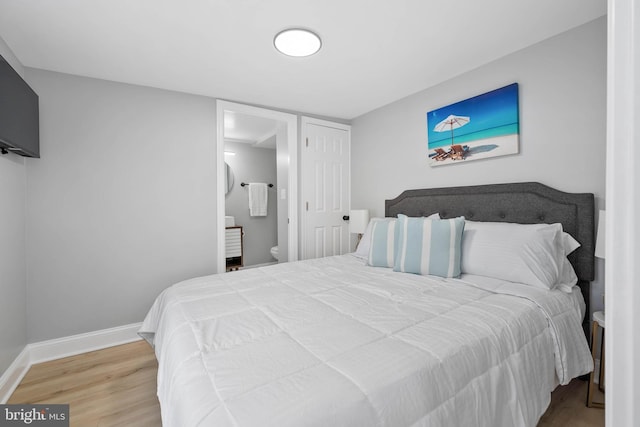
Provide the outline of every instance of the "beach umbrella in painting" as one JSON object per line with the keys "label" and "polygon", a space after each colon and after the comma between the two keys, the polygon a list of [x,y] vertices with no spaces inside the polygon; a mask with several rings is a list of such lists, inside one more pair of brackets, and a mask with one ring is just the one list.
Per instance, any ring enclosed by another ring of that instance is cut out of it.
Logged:
{"label": "beach umbrella in painting", "polygon": [[453,130],[462,127],[470,122],[470,117],[463,116],[449,115],[449,116],[434,126],[434,131],[443,132],[450,131],[452,140],[451,144],[453,145]]}

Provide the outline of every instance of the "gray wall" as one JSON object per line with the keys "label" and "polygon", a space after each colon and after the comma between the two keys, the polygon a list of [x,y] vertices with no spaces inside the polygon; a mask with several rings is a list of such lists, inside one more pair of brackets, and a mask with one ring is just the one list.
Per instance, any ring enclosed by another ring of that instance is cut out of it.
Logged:
{"label": "gray wall", "polygon": [[26,232],[27,343],[113,327],[141,321],[155,298],[166,287],[181,280],[215,272],[216,248],[216,99],[27,68],[25,72],[28,81],[40,96],[41,128],[41,160],[27,160],[26,175]]}
{"label": "gray wall", "polygon": [[[0,377],[27,344],[26,315],[25,217],[26,172],[25,161],[23,157],[11,153],[0,156],[0,312]],[[0,37],[0,53],[19,74],[24,77],[24,71],[22,66],[2,39]]]}
{"label": "gray wall", "polygon": [[[371,209],[372,215],[383,216],[384,200],[395,197],[406,189],[527,181],[538,181],[564,191],[595,193],[598,208],[604,208],[605,186],[606,55],[606,16],[493,62],[436,86],[354,119],[352,123],[352,206]],[[427,160],[426,135],[426,112],[504,86],[514,82],[520,84],[520,154],[447,166],[429,167]],[[597,278],[592,287],[592,307],[602,309],[603,278],[602,261],[598,259]]]}
{"label": "gray wall", "polygon": [[215,155],[216,113],[214,99],[27,68],[29,82],[40,96],[41,128],[41,159],[27,162],[27,212],[28,340],[34,342],[141,321],[159,292],[176,281],[215,272],[216,254],[216,178]]}
{"label": "gray wall", "polygon": [[[225,156],[225,160],[234,172],[235,184],[225,199],[225,209],[226,215],[233,215],[237,225],[243,226],[244,236],[244,265],[247,266],[271,262],[275,262],[270,253],[271,247],[276,246],[278,241],[277,206],[277,194],[276,149],[255,148],[247,144],[235,142],[225,142],[225,150],[236,152],[235,156]],[[241,187],[240,182],[259,182],[272,183],[275,187],[268,189],[268,204],[267,217],[250,217],[248,206],[248,187]]]}

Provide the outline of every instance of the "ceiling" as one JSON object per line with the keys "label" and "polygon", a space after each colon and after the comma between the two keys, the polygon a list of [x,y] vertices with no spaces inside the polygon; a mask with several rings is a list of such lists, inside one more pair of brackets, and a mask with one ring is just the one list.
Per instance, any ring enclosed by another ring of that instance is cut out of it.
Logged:
{"label": "ceiling", "polygon": [[[223,99],[345,119],[351,119],[406,96],[432,86],[505,55],[592,20],[606,14],[606,0],[386,0],[55,0],[0,0],[0,34],[24,66],[215,97]],[[278,53],[273,46],[273,36],[281,30],[292,26],[311,28],[321,36],[323,45],[319,53],[307,58],[291,58]]]}
{"label": "ceiling", "polygon": [[279,122],[275,120],[246,114],[229,111],[225,111],[224,116],[224,135],[225,141],[246,143],[258,148],[263,148],[276,149],[276,140],[275,136],[278,129]]}

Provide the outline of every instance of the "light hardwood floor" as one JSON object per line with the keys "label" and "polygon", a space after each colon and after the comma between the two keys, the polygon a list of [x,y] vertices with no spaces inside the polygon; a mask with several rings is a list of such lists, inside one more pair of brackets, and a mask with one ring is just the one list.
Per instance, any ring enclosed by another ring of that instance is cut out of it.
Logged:
{"label": "light hardwood floor", "polygon": [[157,363],[153,351],[145,341],[138,341],[133,343],[109,348],[40,364],[33,365],[7,403],[27,403],[70,404],[70,425],[78,427],[131,426],[161,426],[160,409],[156,394]]}
{"label": "light hardwood floor", "polygon": [[[144,426],[161,426],[159,402],[156,397],[156,386],[157,364],[153,351],[145,341],[138,341],[133,343],[35,365],[31,368],[7,403],[70,403],[71,427]],[[551,405],[540,421],[538,427],[604,427],[604,410],[585,407],[587,382],[577,379],[553,392]]]}

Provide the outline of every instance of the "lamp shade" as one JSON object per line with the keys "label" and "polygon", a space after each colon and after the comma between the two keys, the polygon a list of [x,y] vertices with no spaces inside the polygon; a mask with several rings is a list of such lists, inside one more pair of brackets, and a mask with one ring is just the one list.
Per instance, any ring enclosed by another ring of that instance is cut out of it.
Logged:
{"label": "lamp shade", "polygon": [[350,233],[354,233],[363,234],[369,222],[369,210],[351,210],[349,217],[349,229]]}
{"label": "lamp shade", "polygon": [[606,215],[605,210],[599,210],[599,216],[597,233],[595,251],[595,256],[603,259],[605,258],[606,224]]}

